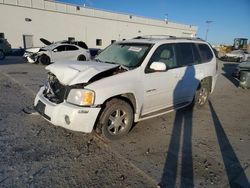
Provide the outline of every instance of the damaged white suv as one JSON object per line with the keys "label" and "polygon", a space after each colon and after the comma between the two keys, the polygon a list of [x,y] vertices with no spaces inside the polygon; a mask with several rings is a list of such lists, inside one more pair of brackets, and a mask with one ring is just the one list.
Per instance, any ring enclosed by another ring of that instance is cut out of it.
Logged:
{"label": "damaged white suv", "polygon": [[130,130],[134,122],[136,122],[161,115],[186,106],[193,104],[198,107],[202,106],[207,102],[209,94],[213,91],[217,77],[217,66],[215,54],[209,44],[203,40],[197,39],[170,37],[149,37],[138,37],[130,40],[114,43],[101,52],[94,60],[80,63],[78,62],[58,62],[45,67],[48,71],[48,83],[42,87],[36,96],[34,104],[36,110],[44,117],[53,124],[59,126],[72,130],[90,133],[94,129],[102,133],[107,139],[117,139],[127,134]]}

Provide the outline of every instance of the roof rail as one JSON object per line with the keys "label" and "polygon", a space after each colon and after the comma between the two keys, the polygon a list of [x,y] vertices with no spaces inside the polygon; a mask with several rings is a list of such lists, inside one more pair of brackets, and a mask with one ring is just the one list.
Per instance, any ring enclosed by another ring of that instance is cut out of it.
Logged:
{"label": "roof rail", "polygon": [[165,39],[174,38],[177,36],[167,35],[146,35],[142,36],[138,36],[132,39]]}
{"label": "roof rail", "polygon": [[193,40],[202,41],[206,41],[202,39],[203,38],[195,37],[176,37],[176,39],[182,39]]}
{"label": "roof rail", "polygon": [[143,36],[138,36],[132,39],[182,39],[191,40],[206,41],[198,37],[180,37],[169,35],[147,35]]}

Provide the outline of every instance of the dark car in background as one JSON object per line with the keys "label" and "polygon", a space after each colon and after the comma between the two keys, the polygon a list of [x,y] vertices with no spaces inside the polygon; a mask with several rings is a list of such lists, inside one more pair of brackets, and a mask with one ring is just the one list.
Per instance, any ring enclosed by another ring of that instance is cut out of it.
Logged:
{"label": "dark car in background", "polygon": [[250,61],[246,61],[241,63],[237,66],[237,67],[233,74],[233,76],[239,80],[239,85],[240,87],[249,89],[250,87]]}
{"label": "dark car in background", "polygon": [[3,60],[5,58],[6,54],[10,53],[11,51],[11,46],[9,42],[6,40],[8,39],[0,38],[0,60]]}

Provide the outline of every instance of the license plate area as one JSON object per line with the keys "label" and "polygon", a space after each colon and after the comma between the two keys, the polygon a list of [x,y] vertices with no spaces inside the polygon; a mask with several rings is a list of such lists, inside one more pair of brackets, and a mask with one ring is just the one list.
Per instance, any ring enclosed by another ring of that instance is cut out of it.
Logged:
{"label": "license plate area", "polygon": [[40,99],[35,107],[36,111],[44,117],[49,120],[51,120],[51,118],[45,114],[45,109],[46,105],[42,102],[41,103]]}

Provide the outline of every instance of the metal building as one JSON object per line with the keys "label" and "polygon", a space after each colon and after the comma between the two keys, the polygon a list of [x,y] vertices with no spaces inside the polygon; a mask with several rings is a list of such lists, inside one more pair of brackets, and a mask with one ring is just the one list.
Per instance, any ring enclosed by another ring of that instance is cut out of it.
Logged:
{"label": "metal building", "polygon": [[197,31],[197,27],[190,25],[171,22],[132,15],[107,11],[81,6],[46,0],[0,0],[0,36],[7,38],[12,45],[13,48],[25,48],[44,45],[38,39],[43,38],[52,41],[56,41],[68,39],[68,37],[73,37],[77,40],[82,40],[86,42],[89,47],[96,48],[103,48],[116,40],[121,40],[134,37],[140,35],[170,35],[187,37],[188,36],[195,36]]}

